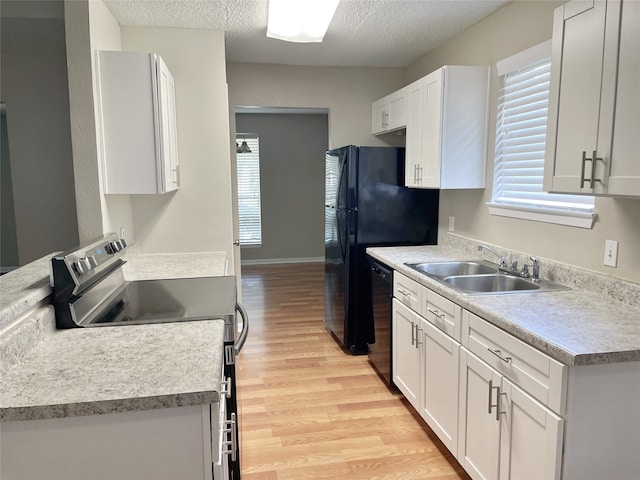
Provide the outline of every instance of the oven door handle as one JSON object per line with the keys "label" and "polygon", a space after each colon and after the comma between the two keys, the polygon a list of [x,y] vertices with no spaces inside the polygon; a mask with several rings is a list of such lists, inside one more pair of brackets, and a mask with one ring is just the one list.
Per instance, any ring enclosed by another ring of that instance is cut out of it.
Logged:
{"label": "oven door handle", "polygon": [[239,313],[243,320],[243,327],[241,332],[234,346],[235,348],[235,354],[238,355],[242,348],[246,340],[248,334],[249,326],[249,318],[247,313],[244,307],[240,303],[236,303],[236,311]]}

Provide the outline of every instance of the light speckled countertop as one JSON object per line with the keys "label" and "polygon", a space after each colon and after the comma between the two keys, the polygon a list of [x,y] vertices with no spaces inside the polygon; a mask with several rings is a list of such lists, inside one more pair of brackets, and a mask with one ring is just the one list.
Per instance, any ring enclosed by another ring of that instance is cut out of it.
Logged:
{"label": "light speckled countertop", "polygon": [[0,405],[0,420],[5,421],[98,414],[204,404],[218,401],[221,377],[224,324],[218,320],[115,327],[57,330],[43,343],[29,352],[22,362],[4,375]]}
{"label": "light speckled countertop", "polygon": [[201,253],[155,254],[125,255],[124,259],[127,263],[123,267],[124,276],[128,280],[142,280],[164,278],[182,278],[208,276],[220,276],[227,275],[227,257],[225,252],[205,252]]}
{"label": "light speckled countertop", "polygon": [[410,263],[472,259],[479,258],[451,248],[440,246],[420,246],[416,247],[382,247],[368,248],[367,253],[408,277],[424,285],[563,363],[567,365],[579,365],[633,361],[640,361],[640,308],[606,299],[587,292],[575,289],[562,291],[497,295],[464,295],[406,266],[405,262]]}
{"label": "light speckled countertop", "polygon": [[39,303],[51,294],[49,275],[49,269],[50,259],[56,254],[53,253],[1,276],[0,277],[0,333],[12,323],[14,319]]}
{"label": "light speckled countertop", "polygon": [[[1,277],[2,299],[0,314],[0,369],[2,388],[0,395],[0,420],[5,421],[97,414],[133,410],[204,404],[217,400],[221,377],[223,332],[223,322],[218,320],[115,327],[56,330],[53,310],[47,299],[51,292],[49,284],[49,262],[54,253]],[[123,274],[129,280],[227,275],[227,261],[225,252],[198,253],[128,255]]]}

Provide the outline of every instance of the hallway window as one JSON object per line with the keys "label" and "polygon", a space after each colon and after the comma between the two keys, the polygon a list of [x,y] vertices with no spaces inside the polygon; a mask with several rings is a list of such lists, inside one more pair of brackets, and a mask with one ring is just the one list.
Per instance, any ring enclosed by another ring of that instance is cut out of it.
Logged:
{"label": "hallway window", "polygon": [[[256,134],[238,134],[236,138],[237,148],[237,173],[239,237],[241,246],[260,246],[262,242],[261,221],[260,167],[259,162],[259,140]],[[249,148],[249,152],[242,152],[243,141]]]}

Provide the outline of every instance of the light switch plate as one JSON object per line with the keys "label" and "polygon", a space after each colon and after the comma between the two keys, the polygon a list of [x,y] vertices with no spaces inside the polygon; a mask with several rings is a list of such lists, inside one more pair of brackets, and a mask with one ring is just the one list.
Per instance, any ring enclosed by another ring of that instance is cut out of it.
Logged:
{"label": "light switch plate", "polygon": [[449,216],[448,221],[449,219],[449,226],[448,230],[450,231],[454,231],[455,225],[455,217],[453,216]]}
{"label": "light switch plate", "polygon": [[612,240],[606,240],[605,243],[604,262],[604,266],[617,267],[618,245],[618,241]]}

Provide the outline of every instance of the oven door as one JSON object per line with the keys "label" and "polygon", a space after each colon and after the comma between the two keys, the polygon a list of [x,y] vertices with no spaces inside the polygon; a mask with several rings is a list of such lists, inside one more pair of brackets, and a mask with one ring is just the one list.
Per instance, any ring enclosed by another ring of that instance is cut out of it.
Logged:
{"label": "oven door", "polygon": [[226,396],[221,394],[219,402],[211,405],[211,425],[212,447],[213,480],[230,480],[229,464],[226,453],[228,432],[227,427],[227,409]]}
{"label": "oven door", "polygon": [[240,435],[236,379],[235,359],[236,347],[236,343],[232,341],[225,343],[225,356],[224,375],[226,379],[224,388],[226,408],[226,426],[225,448],[229,472],[229,479],[236,480],[240,480]]}

